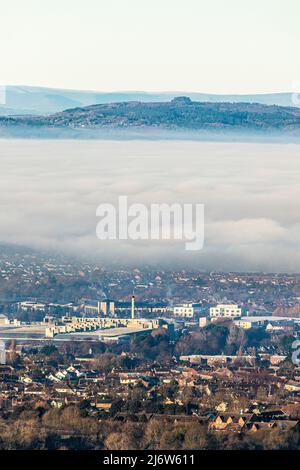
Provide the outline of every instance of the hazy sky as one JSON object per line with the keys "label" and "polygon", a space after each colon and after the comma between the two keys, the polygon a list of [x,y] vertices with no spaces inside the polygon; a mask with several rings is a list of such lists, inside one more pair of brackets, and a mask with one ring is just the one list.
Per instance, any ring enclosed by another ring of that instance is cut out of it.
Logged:
{"label": "hazy sky", "polygon": [[179,90],[224,93],[236,93],[282,91],[292,91],[294,82],[300,83],[300,30],[299,26],[300,10],[300,0],[84,0],[0,0],[1,11],[0,48],[0,84],[34,85],[97,90]]}
{"label": "hazy sky", "polygon": [[[300,221],[299,212],[300,186],[299,145],[207,143],[201,142],[145,142],[75,141],[68,141],[0,140],[0,174],[6,177],[1,179],[0,194],[0,241],[56,250],[110,263],[129,262],[135,265],[146,262],[158,263],[162,266],[180,263],[185,266],[211,270],[268,271],[281,271],[300,272]],[[118,195],[127,195],[130,202],[147,203],[205,203],[205,243],[203,251],[185,251],[183,242],[157,241],[101,241],[96,238],[96,226],[100,219],[96,217],[96,209],[100,203],[117,202]]]}

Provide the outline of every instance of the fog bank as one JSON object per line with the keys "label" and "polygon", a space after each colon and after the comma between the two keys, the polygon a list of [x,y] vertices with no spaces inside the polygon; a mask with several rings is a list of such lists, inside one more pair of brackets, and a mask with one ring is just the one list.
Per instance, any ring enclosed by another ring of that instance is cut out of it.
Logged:
{"label": "fog bank", "polygon": [[[207,270],[300,271],[300,221],[299,212],[300,190],[300,144],[269,144],[219,143],[179,141],[92,141],[0,140],[0,172],[1,176],[0,197],[0,241],[56,250],[108,263],[121,261],[136,265],[145,262],[159,263],[165,265],[180,264],[187,267],[196,267]],[[128,195],[129,202],[155,203],[170,202],[196,202],[205,204],[205,248],[198,252],[185,252],[183,242],[99,241],[96,237],[96,208],[100,203],[109,202],[116,203],[119,195]]]}

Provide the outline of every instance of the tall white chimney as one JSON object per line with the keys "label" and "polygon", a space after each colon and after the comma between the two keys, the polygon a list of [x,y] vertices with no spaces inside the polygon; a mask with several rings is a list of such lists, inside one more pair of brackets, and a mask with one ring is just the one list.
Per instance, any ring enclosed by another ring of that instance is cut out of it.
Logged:
{"label": "tall white chimney", "polygon": [[135,317],[135,297],[133,294],[132,298],[131,307],[131,317],[134,321]]}

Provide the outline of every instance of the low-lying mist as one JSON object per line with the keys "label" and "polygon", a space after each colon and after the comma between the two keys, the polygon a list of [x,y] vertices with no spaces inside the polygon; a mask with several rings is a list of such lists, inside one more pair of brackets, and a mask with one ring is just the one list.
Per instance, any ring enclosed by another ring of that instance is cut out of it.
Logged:
{"label": "low-lying mist", "polygon": [[[163,266],[178,265],[206,270],[271,271],[300,272],[300,221],[299,212],[300,190],[300,145],[292,144],[201,142],[189,141],[29,140],[0,140],[1,197],[0,202],[0,241],[56,251],[103,263],[138,265],[144,263],[154,263]],[[199,252],[184,251],[184,242],[152,241],[99,241],[96,237],[96,208],[100,203],[109,202],[116,203],[119,195],[128,195],[129,202],[153,203],[172,202],[205,203],[205,247]]]}

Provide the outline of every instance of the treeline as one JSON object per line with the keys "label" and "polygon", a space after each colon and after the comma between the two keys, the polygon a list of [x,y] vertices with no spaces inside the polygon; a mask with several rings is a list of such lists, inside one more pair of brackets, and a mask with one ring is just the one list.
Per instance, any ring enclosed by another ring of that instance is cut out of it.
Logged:
{"label": "treeline", "polygon": [[177,342],[175,350],[177,354],[219,354],[224,353],[230,355],[232,355],[243,352],[248,347],[254,348],[263,344],[267,344],[269,337],[267,333],[260,329],[255,329],[245,330],[238,327],[232,322],[227,321],[213,324],[211,324],[200,330],[181,337]]}
{"label": "treeline", "polygon": [[[232,322],[227,322],[211,324],[204,328],[184,334],[180,334],[176,337],[163,328],[157,330],[153,330],[151,334],[147,333],[134,336],[127,343],[117,344],[96,343],[88,341],[82,342],[70,341],[57,346],[53,343],[41,349],[35,348],[23,351],[33,355],[42,355],[45,363],[51,365],[68,363],[80,355],[88,355],[92,350],[92,356],[98,358],[98,370],[107,373],[116,367],[124,367],[130,369],[142,364],[150,364],[156,362],[166,366],[173,362],[174,356],[194,354],[223,354],[234,355],[247,351],[253,353],[261,346],[270,346],[270,336],[262,329],[254,329],[244,330],[238,327]],[[289,335],[281,335],[271,341],[279,354],[291,355],[293,338]]]}
{"label": "treeline", "polygon": [[284,431],[275,429],[250,433],[214,432],[209,432],[206,424],[195,421],[177,424],[159,418],[153,418],[146,422],[116,421],[110,417],[102,420],[85,414],[85,410],[78,406],[69,406],[62,409],[46,409],[40,406],[32,410],[16,409],[13,415],[8,418],[0,417],[0,449],[15,450],[21,449],[78,450],[92,449],[99,450],[104,449],[111,450],[164,449],[201,449],[205,450],[232,449],[300,449],[299,433],[295,431]]}

